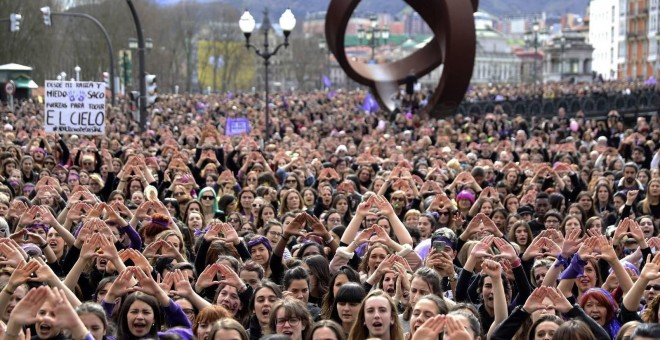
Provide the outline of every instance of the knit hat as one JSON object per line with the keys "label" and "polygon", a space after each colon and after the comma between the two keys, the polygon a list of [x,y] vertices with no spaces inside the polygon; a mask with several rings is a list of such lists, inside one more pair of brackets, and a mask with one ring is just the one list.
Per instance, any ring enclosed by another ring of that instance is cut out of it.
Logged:
{"label": "knit hat", "polygon": [[474,204],[475,200],[475,195],[471,192],[466,190],[463,190],[456,196],[456,200],[457,202],[461,200],[465,199],[469,200],[471,204]]}

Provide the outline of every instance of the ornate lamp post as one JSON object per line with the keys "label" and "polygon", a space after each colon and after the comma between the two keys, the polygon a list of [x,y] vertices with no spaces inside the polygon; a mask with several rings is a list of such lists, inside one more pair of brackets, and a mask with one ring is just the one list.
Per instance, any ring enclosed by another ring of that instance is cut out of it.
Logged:
{"label": "ornate lamp post", "polygon": [[270,134],[269,99],[269,85],[268,70],[271,57],[275,56],[281,47],[288,47],[289,43],[288,38],[295,26],[296,20],[290,9],[288,9],[280,16],[279,23],[285,38],[284,42],[277,45],[274,50],[270,51],[268,42],[269,31],[272,27],[268,15],[267,7],[264,12],[264,17],[261,26],[261,30],[264,36],[263,45],[263,50],[250,43],[250,37],[256,27],[256,23],[252,15],[246,10],[241,17],[239,21],[239,26],[245,37],[246,41],[246,47],[249,51],[250,47],[255,51],[256,55],[264,59],[265,98],[266,135],[264,139],[269,140]]}

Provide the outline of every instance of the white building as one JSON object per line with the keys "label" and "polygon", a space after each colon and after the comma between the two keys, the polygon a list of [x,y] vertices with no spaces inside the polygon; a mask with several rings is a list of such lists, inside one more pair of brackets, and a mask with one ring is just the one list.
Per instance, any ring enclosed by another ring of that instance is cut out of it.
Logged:
{"label": "white building", "polygon": [[590,12],[589,33],[588,41],[594,49],[592,57],[593,59],[592,70],[601,75],[607,80],[616,79],[617,75],[617,70],[619,47],[619,0],[591,0],[589,7]]}
{"label": "white building", "polygon": [[648,35],[647,34],[649,47],[648,53],[648,57],[647,61],[654,65],[656,75],[659,69],[660,71],[660,48],[658,39],[660,39],[660,11],[659,0],[649,0],[648,4],[649,8]]}
{"label": "white building", "polygon": [[[521,81],[521,60],[512,52],[512,46],[509,42],[507,37],[493,29],[492,24],[497,20],[487,13],[477,11],[474,15],[475,20],[476,38],[477,43],[475,60],[473,72],[470,84],[502,83],[517,83]],[[419,79],[419,82],[424,85],[432,85],[437,84],[442,73],[443,65],[434,70],[428,75]],[[422,48],[430,39],[417,45],[412,49],[417,49]]]}

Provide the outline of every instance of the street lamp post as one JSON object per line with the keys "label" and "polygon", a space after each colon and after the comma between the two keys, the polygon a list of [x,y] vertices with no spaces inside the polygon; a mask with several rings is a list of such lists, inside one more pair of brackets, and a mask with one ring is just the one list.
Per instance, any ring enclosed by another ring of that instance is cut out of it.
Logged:
{"label": "street lamp post", "polygon": [[[331,80],[332,76],[332,72],[330,64],[330,55],[326,40],[325,39],[321,39],[318,44],[319,48],[323,53],[324,55],[324,62],[325,60],[323,67],[324,71],[323,71]],[[321,88],[323,88],[323,79]]]}
{"label": "street lamp post", "polygon": [[140,94],[139,103],[139,126],[141,131],[145,131],[147,126],[147,96],[146,73],[146,65],[145,42],[144,36],[139,16],[132,0],[126,0],[132,15],[137,33],[138,46],[139,64],[139,90]]}
{"label": "street lamp post", "polygon": [[561,50],[561,55],[560,82],[563,81],[564,74],[565,54],[565,49],[571,47],[571,44],[566,42],[566,37],[564,37],[562,32],[562,37],[560,38]]}
{"label": "street lamp post", "polygon": [[537,93],[537,89],[538,69],[537,65],[538,51],[538,39],[539,25],[536,21],[533,25],[534,41],[534,50],[533,71],[533,92],[535,96]]}
{"label": "street lamp post", "polygon": [[241,17],[239,21],[239,26],[245,37],[246,41],[246,47],[249,51],[250,47],[255,51],[256,55],[264,60],[265,97],[265,102],[266,134],[265,139],[267,142],[270,138],[269,96],[269,84],[268,71],[270,58],[277,54],[281,47],[287,48],[289,44],[288,38],[296,23],[296,19],[289,8],[280,16],[279,23],[285,38],[284,42],[277,45],[273,51],[269,51],[269,43],[268,39],[269,31],[272,27],[268,15],[267,7],[264,12],[264,17],[261,25],[261,29],[264,35],[263,50],[250,43],[250,37],[253,32],[256,25],[255,21],[251,14],[246,10]]}
{"label": "street lamp post", "polygon": [[371,58],[370,60],[375,62],[375,48],[381,44],[385,44],[389,39],[389,28],[386,26],[378,27],[378,20],[376,16],[372,16],[369,18],[370,22],[369,26],[366,30],[363,26],[358,27],[357,34],[360,46],[365,39],[365,44],[371,48]]}
{"label": "street lamp post", "polygon": [[80,66],[76,65],[78,66],[75,66],[74,70],[76,74],[76,81],[79,82],[80,80],[80,74],[81,70]]}
{"label": "street lamp post", "polygon": [[[111,97],[111,102],[113,106],[116,104],[116,94],[114,82],[114,56],[112,44],[110,37],[107,31],[101,23],[94,17],[88,14],[84,13],[60,12],[51,12],[51,8],[47,6],[40,9],[44,17],[44,22],[47,26],[51,25],[50,17],[53,15],[75,17],[81,17],[87,19],[91,21],[101,30],[104,35],[109,52],[109,63],[110,61],[109,69]],[[64,76],[62,80],[65,80]]]}

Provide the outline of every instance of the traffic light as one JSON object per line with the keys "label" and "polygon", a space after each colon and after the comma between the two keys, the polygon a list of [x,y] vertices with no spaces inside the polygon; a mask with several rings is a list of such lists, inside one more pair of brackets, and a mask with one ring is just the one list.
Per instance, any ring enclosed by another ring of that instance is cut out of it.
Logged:
{"label": "traffic light", "polygon": [[10,27],[10,31],[13,32],[18,32],[20,29],[20,25],[22,17],[20,14],[12,13],[10,16],[10,23],[11,23]]}
{"label": "traffic light", "polygon": [[45,6],[47,7],[43,7],[40,9],[43,15],[44,24],[47,26],[52,26],[51,15],[51,10],[49,6]]}
{"label": "traffic light", "polygon": [[147,102],[148,106],[152,105],[158,101],[156,75],[148,74],[145,76],[147,88]]}

